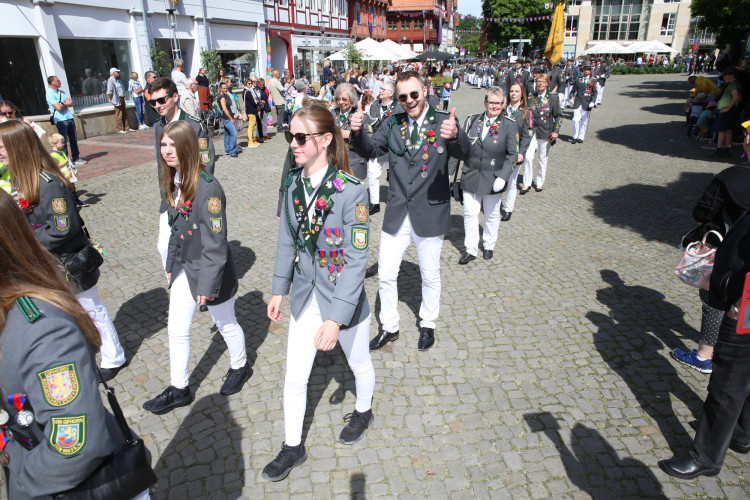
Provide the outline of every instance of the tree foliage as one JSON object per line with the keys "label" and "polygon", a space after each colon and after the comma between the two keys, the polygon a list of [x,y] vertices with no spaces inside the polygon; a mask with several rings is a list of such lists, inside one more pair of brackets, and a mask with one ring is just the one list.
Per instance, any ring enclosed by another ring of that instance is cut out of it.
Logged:
{"label": "tree foliage", "polygon": [[207,49],[201,50],[200,57],[201,55],[201,65],[205,68],[207,77],[210,82],[215,82],[218,77],[219,71],[222,67],[221,59],[217,50],[213,49]]}
{"label": "tree foliage", "polygon": [[363,60],[362,54],[359,50],[354,43],[350,42],[345,46],[344,53],[350,68],[355,63],[362,64]]}
{"label": "tree foliage", "polygon": [[[544,48],[551,25],[551,19],[516,23],[484,22],[484,28],[487,35],[487,52],[494,51],[498,47],[506,47],[510,45],[509,40],[518,38],[531,39],[531,43],[524,47],[525,52],[534,48]],[[497,18],[522,18],[552,15],[553,10],[545,9],[545,3],[554,3],[548,0],[511,0],[483,0],[483,16]]]}
{"label": "tree foliage", "polygon": [[[480,34],[459,33],[456,35],[461,37],[460,45],[464,47],[467,51],[467,54],[476,55],[479,49],[480,41]],[[457,30],[482,30],[482,24],[478,19],[465,17],[460,19]]]}
{"label": "tree foliage", "polygon": [[718,2],[711,0],[692,0],[691,7],[692,16],[703,16],[703,20],[698,27],[711,29],[717,34],[717,44],[721,47],[729,44],[731,53],[736,62],[743,54],[746,42],[750,29],[750,0],[723,0]]}
{"label": "tree foliage", "polygon": [[156,73],[157,77],[170,77],[173,63],[168,53],[162,50],[154,43],[150,49],[150,57],[152,65],[152,70]]}

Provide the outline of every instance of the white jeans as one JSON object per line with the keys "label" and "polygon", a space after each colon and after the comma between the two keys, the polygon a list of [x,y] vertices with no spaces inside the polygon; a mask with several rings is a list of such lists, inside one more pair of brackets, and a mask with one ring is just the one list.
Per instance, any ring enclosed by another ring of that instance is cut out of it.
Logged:
{"label": "white jeans", "polygon": [[[189,380],[188,368],[190,352],[190,329],[197,304],[196,298],[192,296],[185,271],[180,272],[171,287],[169,308],[168,327],[171,385],[177,388],[184,388],[188,386]],[[244,333],[236,318],[234,309],[235,299],[233,298],[213,307],[208,301],[208,309],[227,345],[230,357],[231,369],[241,369],[247,362]]]}
{"label": "white jeans", "polygon": [[493,250],[497,240],[500,217],[500,204],[502,197],[502,193],[483,195],[479,195],[464,191],[464,202],[463,207],[465,236],[464,243],[466,248],[466,252],[474,256],[478,254],[479,230],[479,214],[481,206],[484,205],[485,223],[483,237],[483,246],[484,250]]}
{"label": "white jeans", "polygon": [[504,206],[505,208],[505,212],[512,212],[514,208],[515,201],[517,196],[517,179],[520,169],[523,164],[523,162],[516,165],[513,170],[508,182],[508,188],[506,191],[506,198]]}
{"label": "white jeans", "polygon": [[602,103],[603,92],[605,87],[601,85],[597,82],[597,97],[595,102],[597,106],[598,105]]}
{"label": "white jeans", "polygon": [[573,138],[578,139],[584,140],[588,122],[589,116],[589,110],[584,110],[582,106],[580,106],[574,110],[573,119],[573,127],[574,131]]}
{"label": "white jeans", "polygon": [[160,214],[159,225],[159,230],[157,244],[157,249],[161,257],[163,268],[166,273],[166,264],[168,253],[168,248],[171,231],[168,222],[168,212],[166,211]]}
{"label": "white jeans", "polygon": [[564,92],[560,92],[556,95],[558,95],[558,100],[560,104],[561,110],[565,105],[565,96]]}
{"label": "white jeans", "polygon": [[[284,388],[285,443],[290,446],[300,445],[307,400],[307,387],[312,367],[318,351],[314,344],[314,338],[323,321],[319,308],[315,291],[297,319],[290,319],[287,353],[287,364]],[[355,377],[356,393],[355,409],[361,413],[370,410],[375,384],[375,373],[369,350],[370,315],[358,324],[339,331],[339,342]]]}
{"label": "white jeans", "polygon": [[567,84],[565,90],[564,102],[561,102],[561,107],[564,107],[570,104],[570,94],[572,91],[573,85],[571,84]]}
{"label": "white jeans", "polygon": [[101,301],[98,295],[97,287],[95,286],[76,295],[78,301],[85,311],[89,314],[96,326],[100,334],[101,340],[101,368],[116,368],[121,366],[125,363],[126,359],[124,351],[120,343],[116,329],[106,308]]}
{"label": "white jeans", "polygon": [[395,236],[382,231],[378,260],[379,294],[381,305],[380,318],[383,329],[388,332],[395,332],[399,330],[400,319],[398,311],[398,301],[397,280],[401,262],[404,254],[411,241],[414,241],[417,252],[422,282],[422,299],[419,314],[421,327],[434,328],[439,312],[441,287],[440,270],[440,256],[444,235],[429,237],[420,237],[413,231],[408,213]]}
{"label": "white jeans", "polygon": [[536,186],[540,188],[543,186],[545,180],[550,144],[549,138],[545,139],[539,139],[535,133],[532,137],[524,162],[524,168],[523,181],[524,187],[528,187],[532,185],[533,171],[533,166],[536,150],[539,149],[539,167],[536,179]]}
{"label": "white jeans", "polygon": [[382,164],[376,159],[369,159],[367,165],[368,184],[370,196],[370,204],[379,204],[380,186],[380,179],[382,172]]}

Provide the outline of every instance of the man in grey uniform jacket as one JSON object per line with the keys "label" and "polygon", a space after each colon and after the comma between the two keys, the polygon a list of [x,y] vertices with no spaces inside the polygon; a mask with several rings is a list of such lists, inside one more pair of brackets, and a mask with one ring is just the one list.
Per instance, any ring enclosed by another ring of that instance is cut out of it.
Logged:
{"label": "man in grey uniform jacket", "polygon": [[387,204],[383,224],[378,262],[381,308],[380,317],[383,329],[371,342],[370,349],[375,350],[398,338],[399,326],[397,283],[398,272],[404,252],[412,239],[416,244],[422,278],[422,301],[420,309],[420,338],[418,344],[419,350],[428,350],[434,343],[434,328],[439,312],[440,290],[440,254],[444,235],[450,228],[449,157],[467,160],[471,147],[470,142],[455,118],[455,108],[448,114],[427,105],[427,82],[417,72],[407,71],[399,75],[396,84],[396,94],[406,113],[391,116],[371,137],[362,131],[364,119],[360,104],[351,121],[352,134],[351,145],[365,156],[373,158],[388,153],[391,167]]}
{"label": "man in grey uniform jacket", "polygon": [[575,95],[574,106],[573,124],[574,132],[570,143],[583,143],[588,122],[590,110],[594,108],[596,104],[597,94],[597,79],[591,73],[591,66],[587,64],[583,66],[583,73],[575,80],[572,95]]}

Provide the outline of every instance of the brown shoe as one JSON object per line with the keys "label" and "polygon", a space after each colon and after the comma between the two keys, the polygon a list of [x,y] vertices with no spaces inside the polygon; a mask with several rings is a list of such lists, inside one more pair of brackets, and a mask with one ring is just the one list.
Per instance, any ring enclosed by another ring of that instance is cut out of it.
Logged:
{"label": "brown shoe", "polygon": [[263,136],[262,139],[269,140],[273,138],[269,136]]}

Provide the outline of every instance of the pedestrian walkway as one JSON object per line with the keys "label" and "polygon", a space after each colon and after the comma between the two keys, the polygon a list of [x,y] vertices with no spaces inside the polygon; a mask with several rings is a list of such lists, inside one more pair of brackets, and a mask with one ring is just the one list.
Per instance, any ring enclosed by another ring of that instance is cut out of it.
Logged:
{"label": "pedestrian walkway", "polygon": [[[219,392],[226,365],[224,344],[207,313],[197,312],[192,330],[191,387],[197,395],[194,404],[159,417],[141,410],[142,403],[169,384],[166,314],[168,292],[156,249],[159,198],[153,166],[153,131],[81,141],[82,154],[92,161],[80,171],[92,174],[77,185],[92,206],[82,211],[88,227],[108,252],[98,290],[115,322],[131,365],[113,381],[127,418],[150,447],[159,481],[152,492],[155,499],[328,497],[503,498],[603,498],[748,497],[748,457],[729,452],[721,475],[682,482],[662,474],[655,463],[689,447],[694,433],[687,424],[698,417],[709,377],[680,366],[668,356],[672,348],[692,349],[697,341],[700,313],[699,295],[671,273],[680,256],[676,243],[691,226],[692,205],[714,173],[726,165],[704,161],[699,144],[685,139],[682,106],[687,88],[682,75],[615,76],[608,81],[603,107],[593,110],[584,144],[571,145],[571,112],[567,109],[560,139],[552,149],[544,190],[518,198],[512,221],[501,223],[494,259],[457,266],[463,247],[462,207],[452,201],[451,230],[446,236],[441,259],[443,291],[434,347],[426,353],[417,351],[420,278],[414,246],[407,251],[399,276],[401,339],[372,354],[377,378],[373,410],[377,420],[357,445],[344,446],[336,438],[354,405],[354,381],[340,349],[319,354],[310,381],[305,437],[310,458],[284,481],[269,484],[260,477],[263,466],[275,456],[283,439],[282,395],[289,307],[285,299],[281,324],[271,324],[266,316],[276,249],[278,188],[286,144],[281,135],[235,159],[220,157],[215,172],[227,195],[229,238],[240,280],[235,311],[247,337],[247,351],[254,374],[240,394],[224,398]],[[463,124],[467,112],[480,112],[484,92],[463,85],[451,98]],[[372,335],[377,331],[377,275],[366,278],[365,287],[373,312]],[[370,265],[376,264],[383,212],[372,217]]]}

